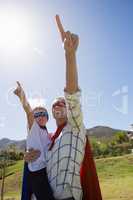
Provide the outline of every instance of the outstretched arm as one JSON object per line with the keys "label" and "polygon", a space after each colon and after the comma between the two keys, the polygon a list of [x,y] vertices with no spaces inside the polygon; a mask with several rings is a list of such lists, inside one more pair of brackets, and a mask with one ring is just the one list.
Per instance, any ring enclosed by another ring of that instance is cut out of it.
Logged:
{"label": "outstretched arm", "polygon": [[79,41],[78,36],[74,34],[73,34],[69,31],[65,32],[58,15],[56,15],[56,20],[57,24],[61,37],[62,41],[64,44],[65,53],[66,63],[66,78],[65,97],[67,105],[67,112],[68,120],[72,127],[76,132],[79,132],[80,130],[83,126],[83,118],[81,109],[80,98],[80,91],[78,85],[78,77],[76,59],[76,51],[78,47]]}
{"label": "outstretched arm", "polygon": [[24,91],[20,83],[17,81],[17,87],[14,92],[15,95],[19,97],[17,98],[19,98],[24,110],[26,114],[29,128],[30,130],[33,124],[34,120],[34,118],[33,113],[29,103],[28,102]]}
{"label": "outstretched arm", "polygon": [[76,51],[79,43],[79,39],[77,35],[74,34],[69,31],[65,32],[60,20],[59,16],[57,14],[56,16],[56,20],[57,24],[61,37],[62,41],[64,44],[65,55],[66,61],[66,84],[65,91],[69,93],[70,94],[72,94],[78,91],[79,90],[78,83],[77,62],[76,64]]}

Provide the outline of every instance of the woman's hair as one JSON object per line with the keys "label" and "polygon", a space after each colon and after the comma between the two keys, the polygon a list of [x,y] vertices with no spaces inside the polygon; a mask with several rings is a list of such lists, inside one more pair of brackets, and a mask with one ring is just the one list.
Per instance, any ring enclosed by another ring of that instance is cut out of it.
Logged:
{"label": "woman's hair", "polygon": [[52,104],[52,108],[54,104],[58,102],[63,102],[65,105],[65,98],[63,97],[58,97],[55,99],[54,100]]}

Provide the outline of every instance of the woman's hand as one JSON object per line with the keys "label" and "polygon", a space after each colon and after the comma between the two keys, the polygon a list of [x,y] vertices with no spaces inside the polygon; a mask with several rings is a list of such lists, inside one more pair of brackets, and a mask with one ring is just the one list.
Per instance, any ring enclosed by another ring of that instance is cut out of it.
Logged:
{"label": "woman's hand", "polygon": [[24,156],[24,160],[29,163],[30,162],[32,162],[36,160],[40,157],[41,152],[38,150],[33,149],[29,149],[28,152],[26,152]]}
{"label": "woman's hand", "polygon": [[74,34],[69,31],[65,32],[60,19],[59,15],[56,15],[56,20],[57,26],[61,36],[62,41],[64,44],[65,53],[66,63],[66,82],[65,91],[70,94],[73,94],[79,91],[78,82],[78,75],[76,59],[76,51],[78,47],[79,43],[79,39],[77,35]]}
{"label": "woman's hand", "polygon": [[69,31],[65,32],[60,19],[59,15],[56,15],[56,20],[57,26],[61,36],[62,41],[64,44],[64,48],[66,52],[76,52],[77,49],[79,44],[79,38],[78,36],[74,34]]}

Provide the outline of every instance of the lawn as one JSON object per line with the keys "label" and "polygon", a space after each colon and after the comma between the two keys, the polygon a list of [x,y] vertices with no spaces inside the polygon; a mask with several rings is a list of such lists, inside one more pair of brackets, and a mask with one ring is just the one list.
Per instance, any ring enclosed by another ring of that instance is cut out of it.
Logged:
{"label": "lawn", "polygon": [[[114,157],[96,160],[96,164],[102,192],[103,200],[132,200],[133,198],[133,155],[125,155],[127,156]],[[10,198],[12,200],[20,200],[21,188],[21,178],[23,166],[23,161],[19,161],[18,163],[13,166],[9,167],[7,170],[7,174],[9,174],[10,175],[6,178],[5,185],[5,200]]]}
{"label": "lawn", "polygon": [[127,156],[114,157],[112,158],[100,159],[96,161],[97,165],[97,168],[100,182],[103,198],[103,200],[132,200],[133,198],[133,155],[125,155]]}

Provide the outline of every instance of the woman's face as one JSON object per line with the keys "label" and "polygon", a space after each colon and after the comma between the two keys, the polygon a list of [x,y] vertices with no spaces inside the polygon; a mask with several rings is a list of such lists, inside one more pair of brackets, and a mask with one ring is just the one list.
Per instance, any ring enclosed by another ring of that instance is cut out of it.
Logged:
{"label": "woman's face", "polygon": [[58,102],[54,104],[52,108],[53,117],[56,119],[63,119],[67,117],[67,112],[66,105],[62,102]]}
{"label": "woman's face", "polygon": [[34,118],[39,125],[40,126],[45,126],[48,120],[48,114],[46,110],[42,108],[36,108],[38,109],[34,109]]}

